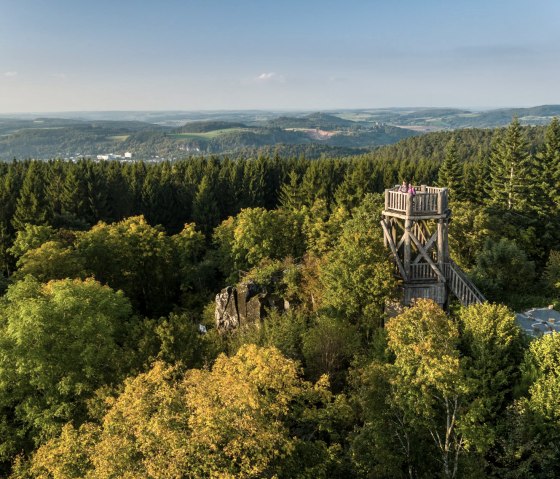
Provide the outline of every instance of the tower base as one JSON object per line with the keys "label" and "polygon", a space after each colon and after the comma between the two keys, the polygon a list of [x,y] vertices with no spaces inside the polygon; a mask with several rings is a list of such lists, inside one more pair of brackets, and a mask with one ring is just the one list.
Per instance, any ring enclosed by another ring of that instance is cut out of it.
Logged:
{"label": "tower base", "polygon": [[433,282],[429,283],[412,283],[404,284],[404,294],[403,303],[405,306],[409,306],[417,299],[430,299],[434,301],[442,307],[446,306],[447,298],[447,289],[445,283],[437,282]]}

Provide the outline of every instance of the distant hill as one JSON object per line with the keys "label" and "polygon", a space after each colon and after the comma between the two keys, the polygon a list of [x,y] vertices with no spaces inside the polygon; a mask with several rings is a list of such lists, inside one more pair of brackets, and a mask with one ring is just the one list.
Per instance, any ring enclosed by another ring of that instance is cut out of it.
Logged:
{"label": "distant hill", "polygon": [[505,126],[511,122],[514,117],[518,117],[521,123],[525,125],[541,125],[548,124],[554,116],[560,116],[560,105],[546,105],[528,108],[507,108],[482,111],[477,111],[453,109],[441,109],[425,108],[405,110],[396,109],[362,112],[359,118],[364,118],[394,125],[409,127],[423,127],[435,129],[480,128],[492,128]]}
{"label": "distant hill", "polygon": [[360,125],[356,121],[346,120],[334,115],[323,113],[313,113],[302,117],[284,116],[268,121],[266,125],[276,128],[294,128],[313,129],[334,130],[342,128],[352,128]]}
{"label": "distant hill", "polygon": [[213,131],[230,129],[235,128],[247,128],[246,124],[236,122],[220,121],[205,120],[207,121],[195,121],[187,123],[183,126],[174,130],[178,133],[204,133]]}
{"label": "distant hill", "polygon": [[168,112],[76,112],[64,117],[62,113],[54,115],[6,115],[0,118],[0,159],[25,158],[48,159],[58,157],[71,159],[111,153],[120,154],[129,151],[134,159],[173,159],[192,155],[225,154],[234,156],[239,152],[279,148],[283,151],[310,152],[315,156],[330,154],[336,149],[340,152],[358,152],[391,144],[432,131],[449,131],[459,129],[504,127],[517,115],[522,125],[546,125],[555,116],[560,116],[560,105],[544,105],[528,108],[506,108],[483,111],[451,108],[399,108],[336,110],[325,112],[279,112],[254,110],[240,111]]}
{"label": "distant hill", "polygon": [[34,120],[24,120],[0,118],[0,158],[6,160],[14,158],[33,158],[44,159],[60,157],[64,158],[89,156],[116,151],[124,153],[121,143],[132,135],[142,132],[150,132],[157,135],[165,129],[158,125],[134,121],[88,121],[48,118],[38,118]]}

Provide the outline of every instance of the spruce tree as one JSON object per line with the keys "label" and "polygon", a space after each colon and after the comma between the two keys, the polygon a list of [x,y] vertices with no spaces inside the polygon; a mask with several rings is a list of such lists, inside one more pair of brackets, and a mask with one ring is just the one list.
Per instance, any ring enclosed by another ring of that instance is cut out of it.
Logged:
{"label": "spruce tree", "polygon": [[213,229],[220,222],[220,213],[215,196],[214,189],[208,176],[204,176],[200,183],[193,201],[193,205],[192,209],[193,213],[193,218],[198,228],[209,238]]}
{"label": "spruce tree", "polygon": [[545,141],[543,150],[537,154],[538,170],[542,176],[541,185],[550,201],[551,206],[557,209],[560,207],[560,121],[555,116],[548,127],[545,134]]}
{"label": "spruce tree", "polygon": [[288,183],[283,183],[280,189],[279,198],[280,204],[282,208],[290,210],[299,210],[303,205],[303,197],[299,183],[299,175],[293,170],[288,174]]}
{"label": "spruce tree", "polygon": [[16,204],[16,207],[12,223],[16,230],[22,229],[26,223],[30,224],[42,225],[47,223],[48,213],[45,199],[43,173],[37,161],[31,161],[28,166]]}
{"label": "spruce tree", "polygon": [[83,169],[78,170],[74,165],[68,170],[62,186],[62,190],[59,198],[60,204],[60,214],[58,220],[60,225],[71,227],[83,226],[87,224],[87,209],[85,201],[86,193],[85,175]]}
{"label": "spruce tree", "polygon": [[448,188],[452,199],[461,200],[465,197],[464,183],[463,168],[458,159],[457,146],[455,137],[452,137],[445,147],[445,157],[439,171],[438,182],[439,186]]}
{"label": "spruce tree", "polygon": [[490,159],[490,188],[489,192],[490,202],[495,206],[505,210],[522,211],[527,205],[531,186],[530,167],[530,157],[527,142],[518,119],[514,118],[512,122],[503,133],[497,137]]}

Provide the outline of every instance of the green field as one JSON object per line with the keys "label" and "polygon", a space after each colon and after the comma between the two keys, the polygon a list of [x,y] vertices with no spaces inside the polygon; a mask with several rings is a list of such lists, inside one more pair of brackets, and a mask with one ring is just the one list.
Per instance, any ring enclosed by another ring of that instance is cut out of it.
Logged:
{"label": "green field", "polygon": [[126,141],[129,137],[131,135],[116,135],[112,136],[109,136],[108,139],[111,140],[119,142]]}
{"label": "green field", "polygon": [[179,139],[212,139],[226,133],[238,133],[242,132],[253,131],[251,129],[243,128],[231,128],[227,129],[215,130],[209,132],[199,133],[186,133],[168,134],[169,137],[173,137]]}

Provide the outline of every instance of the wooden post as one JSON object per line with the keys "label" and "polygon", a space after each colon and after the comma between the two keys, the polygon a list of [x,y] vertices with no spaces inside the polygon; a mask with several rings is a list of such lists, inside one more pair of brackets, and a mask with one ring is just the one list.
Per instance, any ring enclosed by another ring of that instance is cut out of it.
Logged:
{"label": "wooden post", "polygon": [[404,267],[407,277],[411,278],[410,277],[411,267],[411,234],[410,236],[412,225],[412,221],[408,216],[405,221],[405,225],[404,250],[403,259]]}
{"label": "wooden post", "polygon": [[449,251],[448,232],[449,220],[447,217],[444,221],[444,236],[443,255],[443,259],[445,263],[449,262],[449,260],[450,256]]}
{"label": "wooden post", "polygon": [[445,231],[444,218],[438,219],[437,234],[438,237],[437,242],[437,250],[438,262],[440,269],[440,271],[444,271],[445,255]]}
{"label": "wooden post", "polygon": [[406,206],[406,216],[408,217],[412,216],[413,208],[413,195],[411,194],[407,194],[406,201],[407,201]]}
{"label": "wooden post", "polygon": [[389,198],[390,194],[389,190],[385,190],[385,211],[388,211],[389,207]]}

